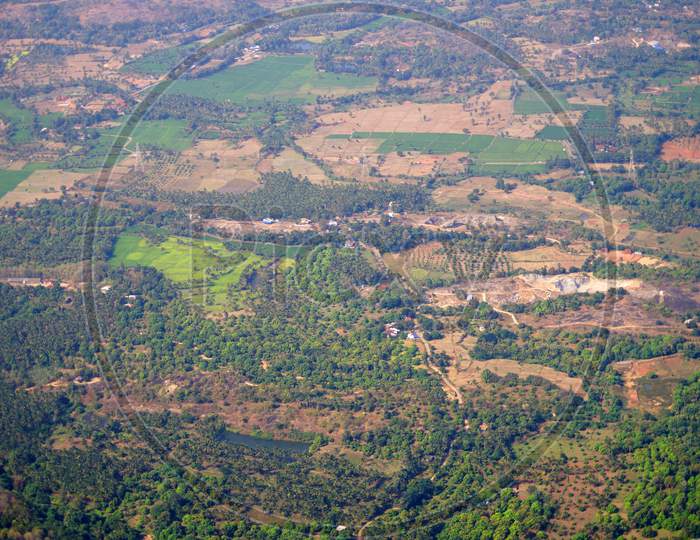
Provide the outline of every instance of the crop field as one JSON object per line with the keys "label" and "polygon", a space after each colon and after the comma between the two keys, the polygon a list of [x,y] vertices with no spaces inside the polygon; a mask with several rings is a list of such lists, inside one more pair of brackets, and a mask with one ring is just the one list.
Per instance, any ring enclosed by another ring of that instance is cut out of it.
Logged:
{"label": "crop field", "polygon": [[341,74],[335,74],[320,72],[315,69],[313,57],[299,55],[297,56],[270,56],[252,63],[233,67],[199,79],[178,80],[169,88],[168,93],[191,96],[223,102],[242,104],[270,99],[300,103],[313,103],[317,97],[322,95],[341,96],[375,90],[377,83],[376,78]]}
{"label": "crop field", "polygon": [[245,273],[268,265],[274,261],[250,250],[231,251],[220,241],[204,239],[193,240],[183,237],[171,236],[159,243],[154,243],[141,235],[128,233],[119,237],[109,264],[115,268],[123,265],[127,267],[146,266],[159,270],[169,279],[180,286],[185,296],[195,302],[206,307],[207,311],[222,311],[232,304],[228,297],[229,288],[239,289],[246,284],[242,283]]}
{"label": "crop field", "polygon": [[510,265],[513,269],[520,269],[528,271],[537,271],[544,267],[551,268],[561,267],[567,269],[573,267],[580,268],[590,253],[572,253],[564,250],[557,246],[540,246],[534,249],[511,252],[508,253],[508,258]]}
{"label": "crop field", "polygon": [[482,151],[492,143],[494,137],[487,135],[470,135],[451,133],[421,133],[399,132],[353,132],[352,135],[330,135],[328,139],[364,139],[381,140],[382,142],[376,151],[381,154],[385,154],[393,152],[418,152],[432,154],[446,154],[458,152],[468,152],[473,153]]}
{"label": "crop field", "polygon": [[147,75],[159,76],[165,74],[177,65],[190,52],[195,48],[194,44],[167,48],[148,53],[125,65],[121,69],[122,71]]}
{"label": "crop field", "polygon": [[319,184],[327,184],[329,180],[325,172],[317,165],[299,153],[292,149],[286,148],[280,154],[266,158],[259,163],[257,168],[261,173],[274,172],[282,172],[289,171],[296,176],[308,178],[312,183]]}
{"label": "crop field", "polygon": [[354,132],[350,135],[331,134],[327,139],[336,140],[341,139],[376,140],[381,141],[375,152],[382,154],[397,152],[418,152],[428,154],[449,154],[457,152],[465,152],[475,156],[478,165],[512,165],[538,163],[543,163],[553,158],[566,156],[563,146],[559,142],[535,140],[526,140],[484,135],[472,135],[449,133],[368,132]]}
{"label": "crop field", "polygon": [[568,140],[569,136],[567,130],[562,126],[552,125],[548,125],[538,132],[536,136],[538,139],[549,140]]}
{"label": "crop field", "polygon": [[0,169],[0,198],[12,191],[23,181],[31,175],[35,171],[46,168],[50,165],[47,163],[42,163],[37,162],[25,164],[20,170]]}
{"label": "crop field", "polygon": [[[42,163],[33,163],[18,171],[0,171],[0,206],[11,206],[16,203],[29,204],[41,199],[56,199],[62,197],[61,186],[69,188],[79,179],[86,175],[82,173],[70,172],[56,169],[48,169],[48,164]],[[5,188],[11,188],[5,192]]]}
{"label": "crop field", "polygon": [[[516,97],[514,107],[514,113],[524,115],[543,114],[552,112],[549,106],[533,91],[528,88],[522,90],[520,94]],[[579,110],[583,107],[568,102],[565,94],[561,92],[552,92],[555,98],[564,110]]]}
{"label": "crop field", "polygon": [[678,85],[658,96],[653,101],[655,106],[662,109],[678,111],[693,116],[700,115],[700,85]]}
{"label": "crop field", "polygon": [[418,285],[434,286],[436,282],[443,284],[453,283],[457,281],[486,278],[499,273],[506,273],[511,269],[506,254],[498,252],[492,252],[479,247],[469,246],[461,242],[443,244],[439,242],[430,242],[396,254],[390,253],[384,255],[384,261],[391,270],[402,275]]}
{"label": "crop field", "polygon": [[[486,176],[476,176],[452,186],[443,186],[434,191],[433,196],[436,203],[448,210],[457,211],[476,210],[488,212],[498,208],[502,211],[509,208],[516,212],[526,211],[536,214],[540,214],[550,219],[572,220],[577,221],[586,220],[588,226],[602,228],[602,222],[594,207],[590,208],[576,201],[572,194],[558,191],[550,191],[540,186],[524,184],[515,180],[508,179],[507,182],[518,186],[508,193],[495,187],[496,182],[494,178]],[[481,194],[477,202],[470,202],[469,197],[476,188]]]}
{"label": "crop field", "polygon": [[41,127],[50,127],[55,119],[61,115],[54,113],[43,115],[37,115],[31,110],[19,107],[9,98],[0,99],[0,119],[9,124],[9,141],[14,144],[24,144],[32,141],[32,130],[35,122]]}
{"label": "crop field", "polygon": [[200,140],[193,146],[180,153],[164,152],[157,151],[146,153],[143,162],[145,173],[138,181],[144,181],[160,189],[190,191],[207,190],[234,193],[242,193],[259,187],[259,173],[257,169],[261,144],[255,139],[247,139],[236,146],[224,140]]}

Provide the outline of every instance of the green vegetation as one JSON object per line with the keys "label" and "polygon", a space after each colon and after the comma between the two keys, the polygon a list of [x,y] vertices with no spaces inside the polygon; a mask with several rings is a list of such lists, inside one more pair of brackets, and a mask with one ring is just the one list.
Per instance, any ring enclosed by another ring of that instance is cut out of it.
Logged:
{"label": "green vegetation", "polygon": [[251,251],[233,251],[226,247],[221,241],[170,236],[161,242],[155,243],[140,235],[127,233],[120,236],[115,244],[110,263],[113,268],[126,267],[151,267],[160,271],[168,278],[180,286],[189,298],[213,311],[221,311],[232,304],[229,296],[232,290],[240,290],[245,284],[241,282],[248,277],[252,271],[273,262]]}
{"label": "green vegetation", "polygon": [[158,76],[163,75],[171,70],[191,52],[196,48],[194,44],[167,48],[148,53],[130,62],[122,67],[122,71]]}
{"label": "green vegetation", "polygon": [[[165,120],[144,120],[139,123],[129,138],[125,148],[133,151],[137,144],[143,147],[154,146],[165,150],[180,151],[187,149],[192,145],[193,140],[193,136],[188,127],[188,123],[184,120],[169,119]],[[103,132],[100,136],[101,139],[103,136],[108,143],[113,143],[122,128],[116,127]]]}
{"label": "green vegetation", "polygon": [[0,169],[0,198],[17,187],[20,183],[30,176],[34,171],[46,168],[50,165],[47,163],[36,162],[24,165],[22,169],[14,170]]}
{"label": "green vegetation", "polygon": [[493,137],[486,135],[470,135],[450,133],[420,133],[398,132],[353,132],[352,135],[330,135],[329,139],[374,139],[383,141],[376,151],[380,153],[401,152],[415,151],[424,153],[447,154],[457,152],[479,152],[491,144]]}
{"label": "green vegetation", "polygon": [[352,135],[330,135],[330,139],[374,139],[382,141],[377,149],[378,153],[401,152],[411,151],[432,154],[447,154],[457,152],[465,152],[475,155],[477,167],[506,166],[509,170],[518,165],[528,165],[539,162],[543,163],[551,159],[567,157],[561,143],[550,141],[516,139],[483,135],[475,135],[440,133],[371,132],[353,132]]}
{"label": "green vegetation", "polygon": [[341,74],[334,74],[317,71],[314,66],[314,59],[309,56],[270,56],[246,65],[235,66],[198,79],[177,80],[168,90],[168,94],[173,95],[179,94],[224,102],[243,104],[259,102],[266,100],[290,101],[296,103],[314,103],[319,96],[344,96],[375,89],[377,82],[375,78]]}
{"label": "green vegetation", "polygon": [[568,140],[569,136],[567,130],[563,126],[553,125],[548,125],[538,132],[535,136],[539,139],[548,140]]}
{"label": "green vegetation", "polygon": [[[545,114],[552,113],[551,109],[542,99],[539,95],[529,88],[525,88],[520,90],[515,100],[514,107],[514,113],[523,115],[538,114]],[[568,103],[565,93],[559,92],[553,92],[554,97],[564,110],[578,110],[585,109],[585,106],[575,105]]]}
{"label": "green vegetation", "polygon": [[22,144],[31,142],[33,134],[34,113],[30,110],[18,107],[10,98],[0,99],[0,118],[10,124],[9,140],[14,144]]}
{"label": "green vegetation", "polygon": [[674,85],[667,91],[658,96],[654,97],[653,101],[654,107],[664,111],[680,113],[694,117],[700,114],[700,85]]}

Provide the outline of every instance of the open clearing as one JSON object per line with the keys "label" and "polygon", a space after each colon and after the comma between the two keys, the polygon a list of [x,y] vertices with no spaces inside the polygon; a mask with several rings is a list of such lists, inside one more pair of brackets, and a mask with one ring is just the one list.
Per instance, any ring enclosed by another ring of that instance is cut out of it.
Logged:
{"label": "open clearing", "polygon": [[579,378],[569,376],[565,373],[546,366],[525,363],[504,359],[496,359],[483,361],[471,359],[468,351],[474,344],[477,338],[465,336],[461,333],[446,333],[442,339],[430,341],[436,351],[446,353],[453,361],[447,370],[447,376],[452,383],[459,388],[481,383],[483,371],[487,369],[499,376],[503,376],[512,373],[523,379],[531,375],[545,379],[565,391],[571,391],[582,396],[587,397],[586,393],[583,389],[583,381]]}
{"label": "open clearing", "polygon": [[[16,182],[14,189],[5,193],[0,199],[0,206],[12,206],[16,203],[23,204],[29,204],[41,199],[57,199],[62,196],[61,187],[70,188],[77,180],[86,176],[84,173],[76,173],[53,169],[43,169],[29,166],[21,171],[11,171],[11,173],[22,173],[18,176],[23,176],[27,169],[33,171],[23,178],[9,178],[10,174],[6,172],[0,176],[0,186],[11,187],[12,183]],[[2,181],[7,178],[7,183]]]}
{"label": "open clearing", "polygon": [[624,385],[624,392],[628,406],[653,411],[668,407],[671,403],[673,390],[680,380],[687,378],[700,369],[700,361],[684,359],[680,354],[644,360],[629,360],[615,363],[612,367],[622,374]]}
{"label": "open clearing", "polygon": [[176,81],[167,91],[171,95],[185,95],[224,102],[243,104],[270,99],[300,103],[313,103],[318,96],[331,96],[338,97],[368,91],[373,91],[377,84],[376,78],[351,75],[320,72],[315,69],[313,56],[298,55],[296,56],[270,56],[248,64],[235,66],[202,78]]}
{"label": "open clearing", "polygon": [[281,153],[275,156],[265,158],[258,163],[257,170],[262,173],[290,171],[294,175],[300,177],[305,177],[311,182],[315,184],[327,184],[329,180],[326,174],[320,167],[294,150],[286,147]]}
{"label": "open clearing", "polygon": [[700,163],[700,135],[693,137],[686,137],[673,139],[664,143],[662,147],[661,157],[665,161],[681,160],[696,163]]}
{"label": "open clearing", "polygon": [[[486,292],[488,302],[496,306],[514,303],[529,303],[539,300],[544,300],[566,294],[606,292],[610,287],[621,287],[637,297],[645,299],[654,299],[658,292],[655,288],[647,286],[637,279],[619,279],[613,282],[605,279],[596,278],[586,272],[545,276],[536,274],[526,274],[510,277],[476,281],[453,287],[441,287],[427,291],[432,303],[445,307],[463,305],[467,302],[459,296],[466,298],[467,294],[480,298]],[[456,289],[460,289],[463,294],[457,295]]]}
{"label": "open clearing", "polygon": [[205,190],[235,193],[242,193],[254,189],[260,185],[260,175],[256,169],[262,145],[255,139],[249,139],[235,145],[223,140],[202,140],[179,154],[171,153],[153,153],[146,156],[144,168],[146,169],[145,181],[161,189],[191,191]]}
{"label": "open clearing", "polygon": [[[549,219],[556,219],[580,222],[588,220],[592,220],[591,226],[601,229],[603,225],[602,219],[598,215],[596,211],[577,202],[572,194],[559,191],[550,191],[540,186],[525,184],[513,179],[507,179],[506,183],[513,184],[517,187],[508,193],[503,190],[496,188],[496,178],[487,177],[474,177],[452,186],[442,186],[434,191],[433,198],[437,204],[449,210],[460,211],[476,211],[489,212],[494,211],[499,207],[510,207],[517,210],[518,214],[522,210],[526,210],[534,214],[541,214]],[[476,189],[481,192],[479,200],[475,202],[469,201],[469,196]]]}
{"label": "open clearing", "polygon": [[250,251],[231,251],[221,241],[202,239],[195,240],[182,237],[171,236],[161,242],[155,243],[144,237],[137,234],[123,234],[118,239],[110,263],[112,267],[150,266],[162,272],[169,279],[181,286],[187,297],[205,307],[210,311],[223,311],[226,306],[231,304],[228,298],[228,287],[240,288],[243,284],[244,273],[272,263],[272,259],[267,258]]}
{"label": "open clearing", "polygon": [[561,267],[567,269],[574,267],[579,268],[590,254],[590,252],[582,253],[574,253],[564,250],[558,246],[540,246],[534,249],[509,252],[505,253],[512,269],[520,269],[528,271],[536,271],[545,267],[550,269]]}

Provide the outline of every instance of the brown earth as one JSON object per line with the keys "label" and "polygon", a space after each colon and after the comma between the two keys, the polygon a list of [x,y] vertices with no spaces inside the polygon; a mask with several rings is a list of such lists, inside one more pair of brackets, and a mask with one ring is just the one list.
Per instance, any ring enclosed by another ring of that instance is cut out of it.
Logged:
{"label": "brown earth", "polygon": [[678,138],[665,142],[662,147],[661,157],[665,161],[681,160],[696,163],[700,163],[700,135],[693,137],[688,137]]}
{"label": "brown earth", "polygon": [[670,406],[673,389],[679,381],[690,376],[700,370],[700,361],[686,359],[679,354],[644,360],[629,360],[616,363],[612,366],[621,374],[624,382],[624,394],[628,406],[657,412],[662,409]]}

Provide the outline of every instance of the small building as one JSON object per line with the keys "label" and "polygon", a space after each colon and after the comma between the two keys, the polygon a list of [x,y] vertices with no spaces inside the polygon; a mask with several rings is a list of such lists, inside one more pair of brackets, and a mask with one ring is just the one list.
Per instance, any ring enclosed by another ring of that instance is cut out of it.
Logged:
{"label": "small building", "polygon": [[267,217],[262,219],[262,223],[268,225],[274,224],[276,221],[276,220],[272,218]]}
{"label": "small building", "polygon": [[394,323],[389,323],[384,325],[384,332],[387,337],[395,338],[399,335],[400,331],[399,330],[395,325]]}
{"label": "small building", "polygon": [[415,340],[419,338],[419,336],[417,332],[413,331],[409,331],[407,335],[407,338],[411,340]]}
{"label": "small building", "polygon": [[106,294],[110,292],[112,288],[112,286],[110,285],[105,285],[101,287],[100,286],[100,291],[102,294]]}

